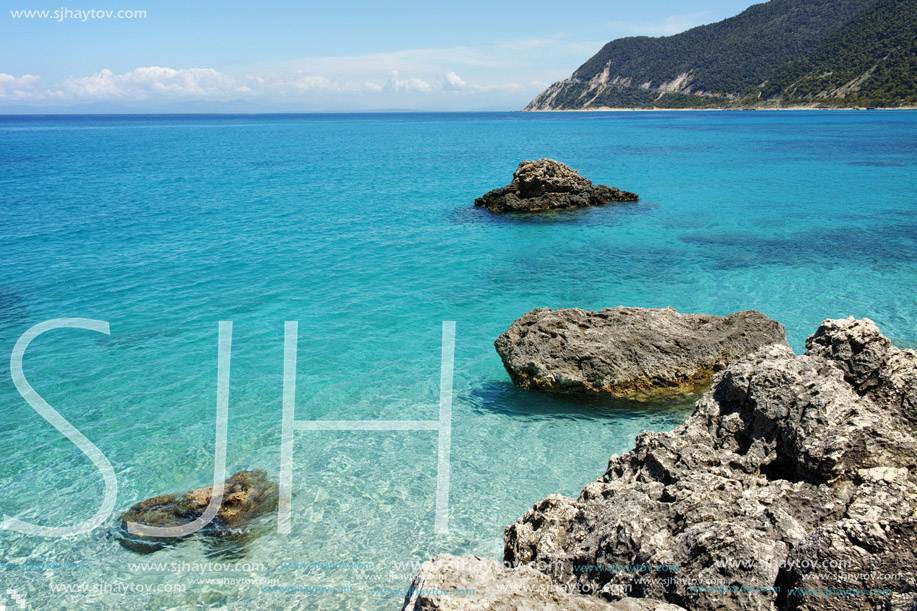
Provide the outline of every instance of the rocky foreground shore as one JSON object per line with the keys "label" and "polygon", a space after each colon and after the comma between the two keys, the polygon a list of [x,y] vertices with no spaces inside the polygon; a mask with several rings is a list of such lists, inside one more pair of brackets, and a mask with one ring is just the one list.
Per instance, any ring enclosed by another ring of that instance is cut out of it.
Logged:
{"label": "rocky foreground shore", "polygon": [[806,343],[806,354],[797,357],[786,345],[768,345],[720,372],[684,426],[667,433],[641,433],[632,452],[611,458],[606,473],[574,499],[550,495],[505,531],[504,565],[476,558],[437,557],[421,567],[404,610],[514,609],[727,610],[917,610],[917,351],[896,349],[871,320],[826,320]]}
{"label": "rocky foreground shore", "polygon": [[760,312],[745,311],[723,316],[678,313],[674,308],[654,309],[615,307],[596,312],[579,309],[535,309],[520,317],[495,341],[495,347],[514,383],[519,386],[555,393],[593,393],[638,400],[659,400],[700,394],[709,388],[714,374],[730,364],[766,345],[774,344],[787,345],[783,326]]}
{"label": "rocky foreground shore", "polygon": [[594,184],[564,164],[551,159],[541,159],[534,161],[522,161],[514,172],[512,183],[491,191],[475,201],[475,206],[484,207],[493,213],[516,212],[539,212],[562,209],[581,208],[600,205],[612,202],[633,202],[638,200],[638,195],[612,187]]}

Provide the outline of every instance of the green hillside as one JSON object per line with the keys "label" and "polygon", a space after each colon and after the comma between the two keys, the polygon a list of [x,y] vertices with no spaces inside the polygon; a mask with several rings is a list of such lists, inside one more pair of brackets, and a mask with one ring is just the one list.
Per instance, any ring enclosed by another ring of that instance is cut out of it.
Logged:
{"label": "green hillside", "polygon": [[[882,106],[917,105],[917,1],[881,0],[834,34],[812,54],[778,69],[762,89],[763,97],[781,97],[785,103],[802,103],[821,100],[828,104],[843,106]],[[865,75],[869,75],[860,83],[856,82]],[[847,86],[856,83],[855,89]]]}
{"label": "green hillside", "polygon": [[894,106],[915,104],[917,64],[917,0],[775,0],[754,6],[735,17],[666,38],[632,37],[610,42],[566,80],[552,85],[529,105],[526,110],[574,109],[596,107],[648,107],[671,108],[727,107],[800,104],[828,106]]}

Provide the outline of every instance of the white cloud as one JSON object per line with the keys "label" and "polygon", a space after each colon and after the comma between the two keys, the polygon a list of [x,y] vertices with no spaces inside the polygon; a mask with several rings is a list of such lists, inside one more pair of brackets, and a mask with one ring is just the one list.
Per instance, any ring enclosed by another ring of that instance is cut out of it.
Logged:
{"label": "white cloud", "polygon": [[298,96],[319,93],[356,93],[364,89],[360,86],[350,83],[343,83],[333,78],[307,73],[299,71],[279,74],[257,75],[245,75],[239,78],[241,85],[238,91],[245,94],[260,95],[270,93],[282,96]]}
{"label": "white cloud", "polygon": [[94,100],[127,99],[143,100],[151,97],[185,98],[190,97],[217,97],[239,91],[240,86],[234,79],[215,70],[203,68],[181,69],[153,66],[143,67],[121,74],[114,74],[111,70],[105,69],[89,76],[68,78],[56,89],[48,92],[67,99]]}
{"label": "white cloud", "polygon": [[434,90],[431,84],[419,78],[413,77],[405,79],[400,79],[398,70],[392,70],[389,74],[388,79],[383,86],[384,90],[396,92],[415,93],[429,93]]}
{"label": "white cloud", "polygon": [[137,68],[119,75],[107,68],[88,76],[70,77],[54,87],[40,87],[38,76],[26,75],[18,77],[0,73],[0,101],[73,103],[114,102],[125,103],[138,102],[150,104],[186,100],[224,101],[242,99],[260,103],[289,104],[319,100],[360,101],[369,105],[398,103],[407,94],[411,103],[447,104],[450,97],[461,96],[460,104],[467,105],[469,96],[489,96],[495,100],[509,100],[510,108],[520,106],[547,86],[547,81],[511,82],[492,84],[470,83],[450,69],[428,80],[415,76],[403,76],[399,70],[390,70],[386,79],[354,81],[297,71],[233,76],[208,68],[175,69],[167,67],[151,66]]}
{"label": "white cloud", "polygon": [[525,38],[491,42],[487,46],[415,49],[348,56],[315,57],[235,67],[231,70],[201,67],[181,68],[146,66],[119,72],[106,68],[87,75],[75,75],[53,84],[40,82],[37,76],[0,74],[0,101],[12,101],[74,104],[90,102],[142,103],[146,107],[169,101],[196,100],[222,101],[242,99],[263,104],[282,106],[315,103],[329,108],[342,105],[430,107],[521,107],[551,82],[565,78],[585,59],[601,47],[601,42],[589,43],[558,35],[546,38]]}
{"label": "white cloud", "polygon": [[402,77],[398,70],[391,70],[382,83],[373,81],[353,82],[299,71],[261,75],[244,75],[236,77],[208,68],[175,69],[166,67],[140,67],[119,75],[106,68],[89,76],[68,78],[55,88],[42,89],[37,86],[40,77],[29,75],[18,77],[0,73],[0,99],[40,99],[51,98],[80,101],[174,99],[211,99],[254,98],[263,96],[296,98],[312,94],[371,94],[385,91],[394,93],[425,94],[465,90],[469,85],[454,72],[449,71],[432,83],[414,76]]}
{"label": "white cloud", "polygon": [[0,99],[10,99],[15,100],[26,99],[30,99],[37,94],[38,88],[39,77],[35,75],[25,75],[18,77],[0,72]]}
{"label": "white cloud", "polygon": [[106,68],[90,76],[66,79],[59,87],[64,98],[97,100],[110,99],[127,99],[144,100],[150,97],[185,98],[217,98],[244,92],[241,84],[231,77],[212,69],[204,68],[178,69],[152,66],[139,68],[122,74],[115,74]]}
{"label": "white cloud", "polygon": [[448,71],[443,75],[442,84],[443,89],[456,91],[468,88],[466,82],[453,71]]}

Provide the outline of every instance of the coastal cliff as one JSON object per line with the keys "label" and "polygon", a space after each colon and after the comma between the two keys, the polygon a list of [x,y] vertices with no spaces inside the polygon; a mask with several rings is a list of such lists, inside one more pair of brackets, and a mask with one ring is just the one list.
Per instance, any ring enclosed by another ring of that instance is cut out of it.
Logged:
{"label": "coastal cliff", "polygon": [[[450,556],[432,559],[419,572],[404,609],[506,609],[539,608],[537,600],[519,601],[534,569],[549,578],[556,590],[611,602],[639,602],[653,609],[664,603],[694,610],[914,609],[917,602],[917,351],[896,349],[871,320],[826,320],[806,342],[806,354],[797,356],[785,345],[768,345],[717,374],[712,389],[697,402],[694,414],[674,432],[639,434],[633,451],[611,458],[606,473],[574,499],[552,494],[504,531],[504,565],[477,573]],[[459,584],[468,592],[477,585],[490,597],[486,607],[474,606],[472,599],[442,594],[444,587]],[[510,597],[493,595],[496,590],[517,593]]]}
{"label": "coastal cliff", "polygon": [[665,109],[813,107],[828,108],[857,107],[897,107],[917,105],[917,42],[917,3],[912,0],[774,0],[753,6],[736,17],[667,37],[629,37],[610,42],[569,77],[550,86],[524,109],[530,111],[617,108],[652,108]]}

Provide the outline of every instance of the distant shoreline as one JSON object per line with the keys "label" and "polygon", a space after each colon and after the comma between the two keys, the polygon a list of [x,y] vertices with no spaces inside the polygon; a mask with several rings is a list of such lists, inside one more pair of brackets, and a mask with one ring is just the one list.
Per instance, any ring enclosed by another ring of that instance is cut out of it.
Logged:
{"label": "distant shoreline", "polygon": [[293,116],[372,115],[410,115],[414,114],[437,115],[460,114],[464,115],[485,114],[606,112],[730,112],[763,111],[862,111],[883,110],[916,111],[917,106],[895,107],[845,108],[821,108],[801,106],[800,107],[758,108],[618,108],[607,107],[578,109],[527,110],[427,110],[405,111],[316,111],[294,112],[109,112],[4,112],[0,111],[0,118],[45,117],[152,117],[236,116],[289,117]]}
{"label": "distant shoreline", "polygon": [[727,108],[720,107],[712,108],[642,108],[638,107],[630,108],[601,107],[595,108],[536,110],[523,110],[522,112],[540,113],[551,112],[709,112],[714,111],[718,112],[737,111],[745,112],[750,111],[867,111],[880,110],[884,111],[891,110],[917,110],[917,106],[881,107],[844,107],[832,108],[805,106],[794,106],[792,107],[749,107]]}

